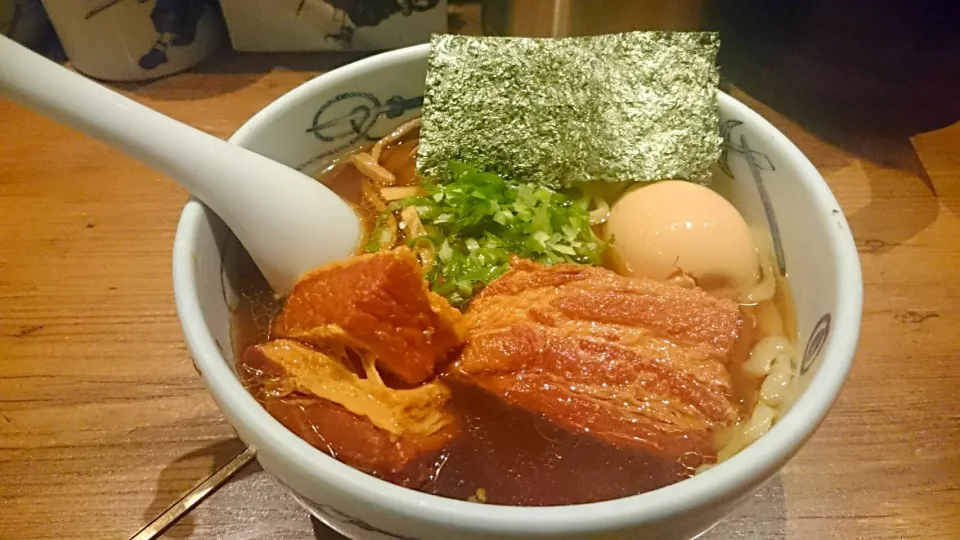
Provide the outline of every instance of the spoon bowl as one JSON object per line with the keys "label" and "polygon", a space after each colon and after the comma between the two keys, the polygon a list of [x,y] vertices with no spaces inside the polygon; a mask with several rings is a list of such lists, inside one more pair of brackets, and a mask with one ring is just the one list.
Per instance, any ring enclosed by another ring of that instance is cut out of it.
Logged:
{"label": "spoon bowl", "polygon": [[302,274],[311,269],[350,255],[357,247],[361,234],[358,216],[349,205],[320,183],[295,169],[181,123],[133,101],[59,65],[0,35],[0,94],[43,115],[90,135],[155,169],[182,186],[216,213],[232,231],[247,250],[275,292],[284,295]]}

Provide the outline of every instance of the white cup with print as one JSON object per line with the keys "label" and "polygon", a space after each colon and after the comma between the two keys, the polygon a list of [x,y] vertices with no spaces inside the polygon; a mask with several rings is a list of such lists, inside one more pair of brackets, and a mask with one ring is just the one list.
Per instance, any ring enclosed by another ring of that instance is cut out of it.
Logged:
{"label": "white cup with print", "polygon": [[44,0],[44,4],[53,25],[74,68],[91,77],[111,81],[134,81],[158,78],[192,67],[208,56],[223,43],[225,36],[221,15],[216,3],[210,0]]}

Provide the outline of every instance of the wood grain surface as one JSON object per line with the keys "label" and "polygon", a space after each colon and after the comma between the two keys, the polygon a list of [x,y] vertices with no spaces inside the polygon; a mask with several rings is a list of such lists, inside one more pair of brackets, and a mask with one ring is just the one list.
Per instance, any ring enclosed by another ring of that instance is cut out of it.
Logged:
{"label": "wood grain surface", "polygon": [[[187,195],[172,183],[112,149],[0,99],[0,539],[126,539],[243,449],[194,372],[183,342],[173,304],[170,271],[172,241],[178,216]],[[838,197],[858,243],[866,291],[863,329],[856,365],[840,399],[816,435],[770,483],[707,538],[819,540],[844,539],[960,538],[960,225],[960,123],[921,134],[878,135],[849,126],[839,131],[812,129],[733,88],[734,94],[773,122],[815,163]],[[355,57],[347,56],[250,56],[223,52],[194,71],[151,83],[119,88],[138,101],[217,136],[226,137],[264,105],[318,73]],[[310,519],[267,474],[252,465],[169,530],[166,538],[300,539],[337,537]]]}

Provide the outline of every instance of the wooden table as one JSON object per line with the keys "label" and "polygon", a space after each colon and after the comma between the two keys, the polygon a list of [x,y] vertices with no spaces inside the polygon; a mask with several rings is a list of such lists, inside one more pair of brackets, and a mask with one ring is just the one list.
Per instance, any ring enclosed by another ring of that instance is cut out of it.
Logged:
{"label": "wooden table", "polygon": [[[189,359],[174,310],[170,272],[171,247],[178,216],[188,194],[154,172],[103,145],[5,101],[0,101],[0,400],[0,539],[127,539],[186,492],[243,450],[206,392]],[[844,392],[819,432],[765,489],[708,537],[712,539],[736,538],[841,539],[960,538],[960,273],[960,124],[908,138],[858,134],[855,144],[832,144],[739,91],[734,93],[781,128],[819,168],[843,206],[859,246],[866,290],[863,332],[857,361]],[[146,85],[120,88],[138,101],[217,136],[227,137],[263,105],[347,57],[223,55],[204,68]],[[297,539],[337,537],[310,520],[267,474],[251,465],[168,531],[166,538]]]}

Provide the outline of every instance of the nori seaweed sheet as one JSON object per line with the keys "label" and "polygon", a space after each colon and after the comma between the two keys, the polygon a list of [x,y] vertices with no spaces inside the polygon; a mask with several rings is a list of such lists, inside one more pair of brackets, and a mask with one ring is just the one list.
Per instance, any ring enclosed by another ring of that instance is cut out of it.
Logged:
{"label": "nori seaweed sheet", "polygon": [[710,167],[720,156],[719,112],[717,99],[719,34],[711,32],[634,32],[601,36],[552,39],[436,35],[431,39],[417,165],[422,177],[442,182],[449,177],[448,162],[455,160],[514,180],[531,181],[558,188],[585,181],[646,181],[677,178],[708,184]]}

